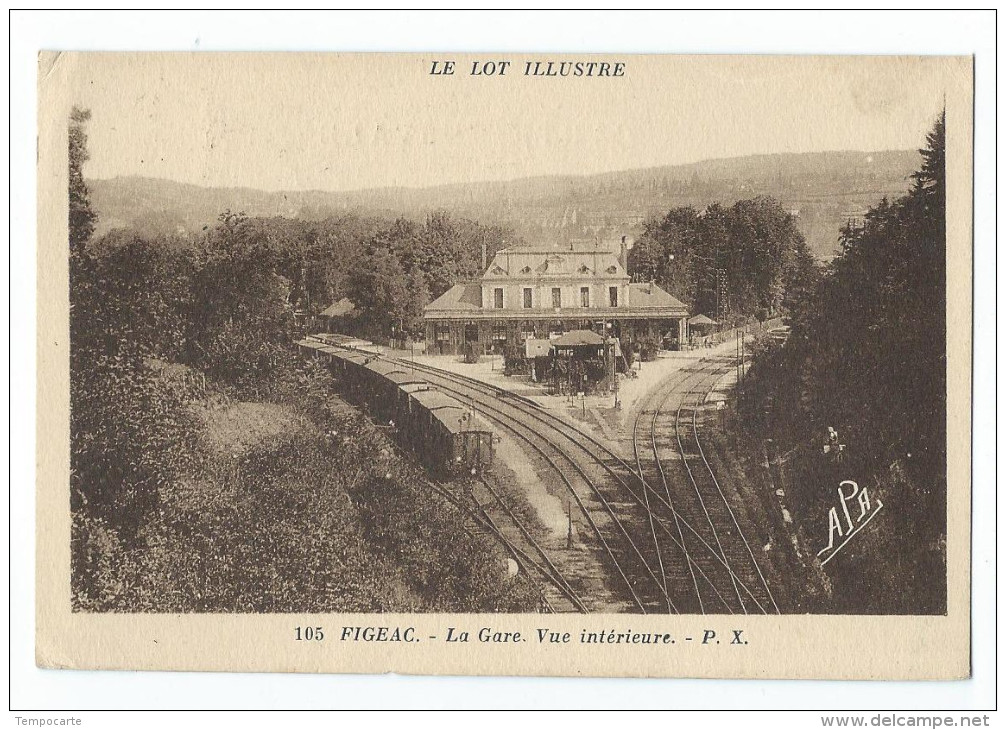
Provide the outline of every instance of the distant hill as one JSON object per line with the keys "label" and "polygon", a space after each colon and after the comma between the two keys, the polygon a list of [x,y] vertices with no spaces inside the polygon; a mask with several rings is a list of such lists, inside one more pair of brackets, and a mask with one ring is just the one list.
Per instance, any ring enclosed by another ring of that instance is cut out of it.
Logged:
{"label": "distant hill", "polygon": [[99,232],[127,226],[149,234],[195,232],[212,223],[223,210],[242,211],[253,216],[278,216],[317,219],[354,212],[369,215],[421,217],[438,208],[489,223],[509,223],[528,241],[550,241],[599,236],[638,230],[643,220],[687,204],[700,208],[715,202],[726,204],[763,194],[779,199],[795,216],[813,251],[821,258],[830,258],[836,249],[840,226],[884,197],[895,198],[908,191],[911,173],[919,167],[920,155],[916,150],[758,155],[584,176],[544,176],[505,181],[455,184],[421,188],[385,188],[338,192],[311,191],[273,192],[242,188],[207,188],[154,178],[128,177],[89,181],[93,207],[99,212]]}

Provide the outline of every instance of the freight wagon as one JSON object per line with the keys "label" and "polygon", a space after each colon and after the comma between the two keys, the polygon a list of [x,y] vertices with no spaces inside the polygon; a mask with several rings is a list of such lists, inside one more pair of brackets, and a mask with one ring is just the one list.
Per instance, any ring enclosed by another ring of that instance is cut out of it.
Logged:
{"label": "freight wagon", "polygon": [[459,401],[441,391],[403,364],[384,359],[373,353],[334,346],[317,338],[308,338],[297,343],[303,355],[319,359],[326,363],[337,377],[341,389],[350,400],[367,406],[372,416],[383,424],[392,425],[400,443],[414,451],[428,468],[437,473],[479,471],[492,463],[495,450],[495,433],[487,424]]}
{"label": "freight wagon", "polygon": [[409,394],[409,430],[414,440],[414,448],[425,447],[433,449],[433,463],[429,466],[452,469],[470,469],[479,470],[492,462],[494,455],[494,433],[480,418],[452,397],[431,388],[426,390],[415,390]]}

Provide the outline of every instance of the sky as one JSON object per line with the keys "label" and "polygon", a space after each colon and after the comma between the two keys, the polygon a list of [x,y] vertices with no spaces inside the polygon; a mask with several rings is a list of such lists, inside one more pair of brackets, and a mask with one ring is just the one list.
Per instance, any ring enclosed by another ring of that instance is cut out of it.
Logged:
{"label": "sky", "polygon": [[[915,57],[681,56],[518,54],[218,54],[165,53],[63,54],[50,67],[43,61],[40,83],[66,83],[68,101],[90,109],[88,179],[141,175],[213,187],[247,187],[268,190],[345,190],[391,186],[412,187],[557,174],[585,174],[763,153],[920,148],[939,110],[955,67],[940,59]],[[625,63],[622,78],[555,78],[523,76],[527,60]],[[511,61],[504,76],[470,76],[475,61]],[[453,76],[429,74],[434,60],[456,62]]]}

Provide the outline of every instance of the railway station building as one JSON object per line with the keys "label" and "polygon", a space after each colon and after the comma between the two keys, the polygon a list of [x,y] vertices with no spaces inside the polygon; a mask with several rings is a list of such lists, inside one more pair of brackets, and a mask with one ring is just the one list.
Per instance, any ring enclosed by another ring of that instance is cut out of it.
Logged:
{"label": "railway station building", "polygon": [[554,338],[577,329],[620,338],[623,348],[648,337],[679,343],[686,339],[688,311],[683,303],[653,283],[632,283],[626,271],[627,250],[624,245],[612,246],[574,244],[564,247],[507,248],[498,251],[478,280],[454,286],[424,308],[427,353],[460,354],[470,342],[477,352],[500,352],[506,343],[521,345],[528,339]]}

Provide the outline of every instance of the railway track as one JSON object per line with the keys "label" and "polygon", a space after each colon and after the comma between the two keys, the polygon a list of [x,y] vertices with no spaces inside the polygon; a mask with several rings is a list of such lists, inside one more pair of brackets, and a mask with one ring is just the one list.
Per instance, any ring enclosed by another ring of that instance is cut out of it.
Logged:
{"label": "railway track", "polygon": [[[727,494],[710,462],[700,436],[702,421],[708,410],[707,399],[716,384],[733,365],[732,359],[699,363],[699,367],[679,373],[654,394],[637,415],[633,431],[633,448],[640,477],[662,486],[679,538],[680,563],[688,566],[688,573],[675,583],[680,587],[691,586],[686,595],[675,595],[678,602],[688,610],[703,613],[727,611],[733,613],[780,613],[775,597],[749,538],[756,528],[733,508],[738,496]],[[707,580],[699,580],[696,569],[699,565]],[[645,445],[641,433],[641,423],[646,426]]]}
{"label": "railway track", "polygon": [[[540,605],[545,612],[554,613],[560,612],[555,606],[556,600],[547,596],[545,586],[551,585],[561,598],[568,601],[570,608],[561,612],[587,612],[579,598],[572,591],[538,544],[529,534],[527,538],[532,547],[541,554],[549,568],[546,568],[517,544],[500,529],[485,507],[470,493],[472,504],[455,494],[448,485],[437,481],[430,481],[431,488],[450,504],[468,517],[504,547],[507,552],[524,572],[526,578],[539,595]],[[402,452],[401,446],[391,443],[397,451]],[[469,536],[473,535],[467,528],[463,528]],[[513,520],[519,523],[515,515]],[[540,579],[544,579],[544,585]]]}
{"label": "railway track", "polygon": [[[570,460],[569,453],[578,451],[595,462],[609,478],[597,481],[594,488],[609,495],[604,505],[610,512],[614,504],[623,514],[623,522],[632,527],[639,546],[634,549],[636,557],[645,561],[644,569],[652,581],[656,581],[661,595],[644,605],[637,601],[637,609],[646,612],[681,612],[676,603],[683,596],[686,604],[693,591],[683,589],[685,576],[692,585],[701,584],[706,594],[715,597],[714,610],[730,613],[741,611],[720,594],[722,581],[712,573],[713,567],[728,573],[732,570],[714,543],[675,510],[669,496],[658,493],[642,475],[633,470],[616,453],[587,433],[527,400],[484,382],[424,365],[416,365],[437,386],[473,404],[474,408],[495,421],[491,412],[501,401],[517,404],[527,420],[538,424],[524,440],[537,448],[530,438],[551,443]],[[739,588],[747,600],[757,597],[742,581]],[[664,561],[665,554],[673,557],[676,550],[678,558]],[[647,531],[652,544],[646,545]],[[480,391],[478,398],[471,391]],[[682,533],[690,537],[686,542]],[[703,560],[696,562],[696,554]]]}
{"label": "railway track", "polygon": [[[553,422],[534,404],[482,382],[432,367],[401,360],[402,365],[412,367],[438,388],[452,395],[528,447],[538,458],[539,466],[556,477],[552,482],[563,486],[577,508],[577,528],[594,534],[600,546],[598,558],[614,570],[619,579],[604,587],[625,605],[620,608],[602,600],[590,609],[603,611],[678,612],[664,588],[666,581],[662,574],[655,541],[645,539],[646,531],[639,528],[649,523],[649,512],[636,505],[634,500],[626,501],[626,494],[606,476],[611,467],[588,448],[570,449],[569,444],[578,441],[568,434],[568,425],[560,420]],[[594,590],[582,591],[588,604],[597,600],[596,585]],[[570,583],[589,583],[592,576],[570,576]]]}
{"label": "railway track", "polygon": [[[521,549],[483,512],[481,524],[491,526],[523,569],[541,576],[562,598],[553,600],[570,610],[721,613],[779,612],[769,584],[744,533],[749,527],[734,513],[699,440],[701,404],[725,369],[723,363],[709,363],[672,379],[658,394],[658,405],[638,415],[633,430],[635,469],[593,436],[530,401],[479,380],[402,359],[389,358],[422,373],[432,384],[452,394],[537,453],[538,463],[556,475],[577,504],[580,527],[588,527],[599,540],[598,557],[612,567],[620,580],[605,587],[625,604],[622,608],[598,596],[596,578],[575,567],[563,566],[565,577],[543,548],[528,541]],[[648,433],[652,455],[645,469],[640,446],[640,422]],[[667,401],[684,387],[686,391],[668,424]],[[525,540],[531,536],[511,513],[508,517]],[[672,477],[671,459],[677,461],[684,472]],[[668,432],[677,444],[677,456],[669,452]],[[689,483],[696,497],[681,489]]]}
{"label": "railway track", "polygon": [[[536,540],[522,527],[525,542],[542,558],[541,562],[504,532],[490,514],[485,504],[480,503],[472,497],[472,505],[467,504],[465,499],[455,494],[444,484],[434,483],[433,489],[450,503],[467,515],[478,525],[500,543],[517,564],[539,595],[541,604],[545,611],[552,613],[563,612],[588,612],[582,601],[569,585]],[[511,513],[514,522],[520,526],[519,520]],[[491,486],[483,479],[483,483],[491,490]]]}
{"label": "railway track", "polygon": [[[569,603],[572,610],[582,613],[589,612],[583,601],[551,559],[546,551],[539,541],[535,539],[528,528],[513,511],[510,506],[501,494],[490,482],[485,476],[479,476],[480,481],[492,496],[495,502],[506,514],[511,524],[516,527],[522,538],[541,559],[541,564],[535,562],[533,558],[528,557],[526,562],[537,570],[563,597]],[[492,519],[484,505],[480,505],[480,509],[489,521],[494,524]],[[513,548],[519,549],[509,538],[505,538]],[[498,533],[502,536],[502,532],[497,528]]]}

